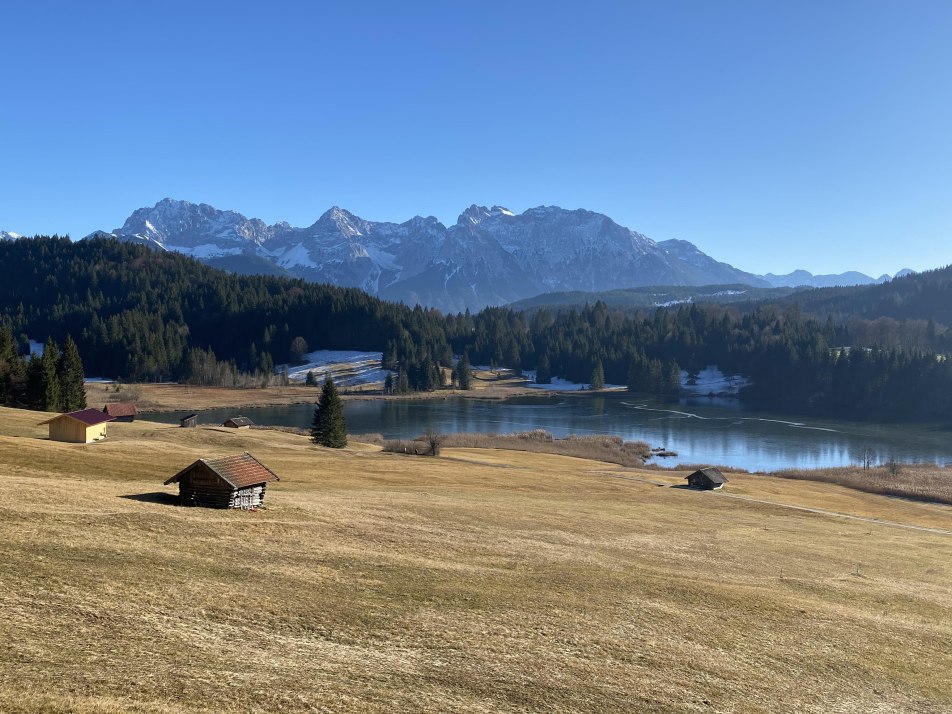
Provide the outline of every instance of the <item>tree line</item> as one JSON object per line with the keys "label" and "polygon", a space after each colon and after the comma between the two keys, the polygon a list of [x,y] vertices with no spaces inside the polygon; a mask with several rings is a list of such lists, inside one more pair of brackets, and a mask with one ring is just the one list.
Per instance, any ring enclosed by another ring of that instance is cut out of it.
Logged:
{"label": "tree line", "polygon": [[12,407],[22,407],[43,411],[73,411],[86,407],[83,366],[76,344],[68,334],[62,349],[51,338],[46,341],[42,355],[33,355],[28,358],[21,355],[9,321],[0,321],[0,405]]}
{"label": "tree line", "polygon": [[[807,315],[798,305],[695,304],[649,310],[615,310],[600,302],[579,308],[522,312],[500,307],[448,315],[433,310],[382,301],[358,290],[276,277],[230,275],[180,255],[107,239],[71,241],[54,237],[0,243],[0,315],[5,315],[12,335],[50,335],[61,342],[71,333],[90,371],[127,380],[173,379],[195,383],[249,386],[280,378],[273,366],[298,359],[307,348],[381,351],[385,368],[393,371],[385,389],[395,392],[470,386],[472,364],[536,371],[539,382],[558,377],[576,382],[625,385],[634,392],[677,394],[683,369],[692,374],[714,364],[726,374],[743,374],[753,383],[739,395],[750,405],[855,418],[952,419],[952,365],[929,345],[943,344],[950,331],[936,323],[881,322],[884,343],[877,343],[875,320]],[[929,295],[938,297],[952,280],[949,269],[926,275]],[[902,296],[914,293],[914,276],[904,279]]]}

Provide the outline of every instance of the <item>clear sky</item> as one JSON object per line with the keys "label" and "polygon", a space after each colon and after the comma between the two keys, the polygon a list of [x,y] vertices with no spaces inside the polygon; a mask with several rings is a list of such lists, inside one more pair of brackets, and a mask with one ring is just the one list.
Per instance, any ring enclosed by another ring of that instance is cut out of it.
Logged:
{"label": "clear sky", "polygon": [[685,238],[716,258],[755,272],[859,270],[874,275],[907,267],[919,270],[952,263],[952,1],[872,0],[533,2],[161,2],[30,2],[0,2],[0,228],[24,234],[60,232],[77,236],[119,226],[133,210],[169,196],[236,210],[250,217],[308,225],[333,204],[369,219],[401,221],[422,213],[451,224],[470,203],[503,205],[518,212],[542,204],[599,211],[657,240]]}

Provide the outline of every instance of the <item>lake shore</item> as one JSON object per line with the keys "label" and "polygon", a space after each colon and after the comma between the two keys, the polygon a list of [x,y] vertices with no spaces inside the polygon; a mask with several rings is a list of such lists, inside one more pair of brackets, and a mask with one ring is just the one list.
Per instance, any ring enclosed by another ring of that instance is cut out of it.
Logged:
{"label": "lake shore", "polygon": [[[139,383],[118,385],[120,390],[116,391],[117,384],[105,382],[86,382],[87,403],[98,408],[102,405],[122,401],[130,401],[136,404],[140,412],[188,411],[199,412],[219,408],[234,408],[280,406],[315,403],[320,396],[320,386],[309,387],[298,384],[260,388],[237,388],[188,385],[179,383]],[[504,400],[512,397],[531,395],[542,396],[553,393],[529,387],[525,378],[487,372],[474,375],[472,390],[443,389],[432,392],[417,392],[395,395],[385,395],[374,385],[339,389],[342,397],[346,401],[379,400],[397,401],[462,397],[496,400]],[[578,391],[561,393],[567,395],[578,395]]]}

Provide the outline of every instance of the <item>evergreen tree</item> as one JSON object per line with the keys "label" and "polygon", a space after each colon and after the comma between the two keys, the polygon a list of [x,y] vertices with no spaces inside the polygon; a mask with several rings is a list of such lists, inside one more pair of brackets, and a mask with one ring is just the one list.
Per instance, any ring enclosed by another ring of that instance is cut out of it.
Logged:
{"label": "evergreen tree", "polygon": [[679,365],[673,360],[665,364],[664,373],[664,378],[663,393],[671,395],[676,395],[680,393],[681,385],[681,371]]}
{"label": "evergreen tree", "polygon": [[604,371],[602,363],[599,358],[595,363],[590,380],[590,388],[593,390],[600,390],[604,388]]}
{"label": "evergreen tree", "polygon": [[83,367],[76,343],[71,336],[67,335],[62,354],[59,359],[57,367],[57,373],[61,396],[61,408],[67,412],[85,408],[87,404],[83,375]]}
{"label": "evergreen tree", "polygon": [[36,409],[47,412],[59,412],[62,408],[62,401],[59,379],[56,369],[59,365],[59,348],[50,336],[43,347],[43,355],[40,359],[40,372],[41,378],[39,398]]}
{"label": "evergreen tree", "polygon": [[305,384],[307,386],[316,386],[317,383],[314,375],[313,370],[309,370],[306,375]]}
{"label": "evergreen tree", "polygon": [[385,380],[384,387],[384,393],[391,396],[394,392],[394,381],[392,373],[388,372]]}
{"label": "evergreen tree", "polygon": [[27,408],[35,410],[43,410],[45,389],[43,373],[42,359],[36,355],[32,355],[27,364],[25,379],[25,401]]}
{"label": "evergreen tree", "polygon": [[467,353],[464,351],[456,367],[457,383],[460,390],[470,390],[472,387],[472,370],[469,358]]}
{"label": "evergreen tree", "polygon": [[24,360],[19,356],[17,342],[13,335],[12,329],[9,322],[4,321],[0,330],[0,404],[8,406],[17,406],[22,404],[25,398],[26,380],[26,366]]}
{"label": "evergreen tree", "polygon": [[343,404],[332,379],[329,374],[325,380],[321,395],[317,406],[314,411],[311,429],[311,439],[315,444],[332,448],[342,448],[347,445],[346,432],[346,426],[343,411]]}
{"label": "evergreen tree", "polygon": [[543,354],[539,360],[536,373],[536,384],[551,384],[552,376],[549,360],[547,355]]}

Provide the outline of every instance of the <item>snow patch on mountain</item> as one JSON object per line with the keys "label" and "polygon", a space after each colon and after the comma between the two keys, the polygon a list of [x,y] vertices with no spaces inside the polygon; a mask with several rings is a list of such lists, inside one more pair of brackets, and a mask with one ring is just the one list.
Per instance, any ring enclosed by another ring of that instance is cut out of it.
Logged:
{"label": "snow patch on mountain", "polygon": [[207,205],[164,198],[152,207],[138,209],[113,234],[120,239],[140,242],[207,260],[240,254],[259,259],[307,280],[361,288],[384,298],[456,311],[512,302],[545,292],[596,291],[656,285],[747,285],[767,287],[770,281],[715,260],[686,240],[657,241],[616,223],[608,216],[583,209],[568,210],[553,206],[531,208],[519,214],[501,206],[470,205],[449,228],[432,217],[416,216],[402,223],[368,221],[334,205],[308,227],[296,228],[283,221],[270,225],[232,211],[222,211]]}

